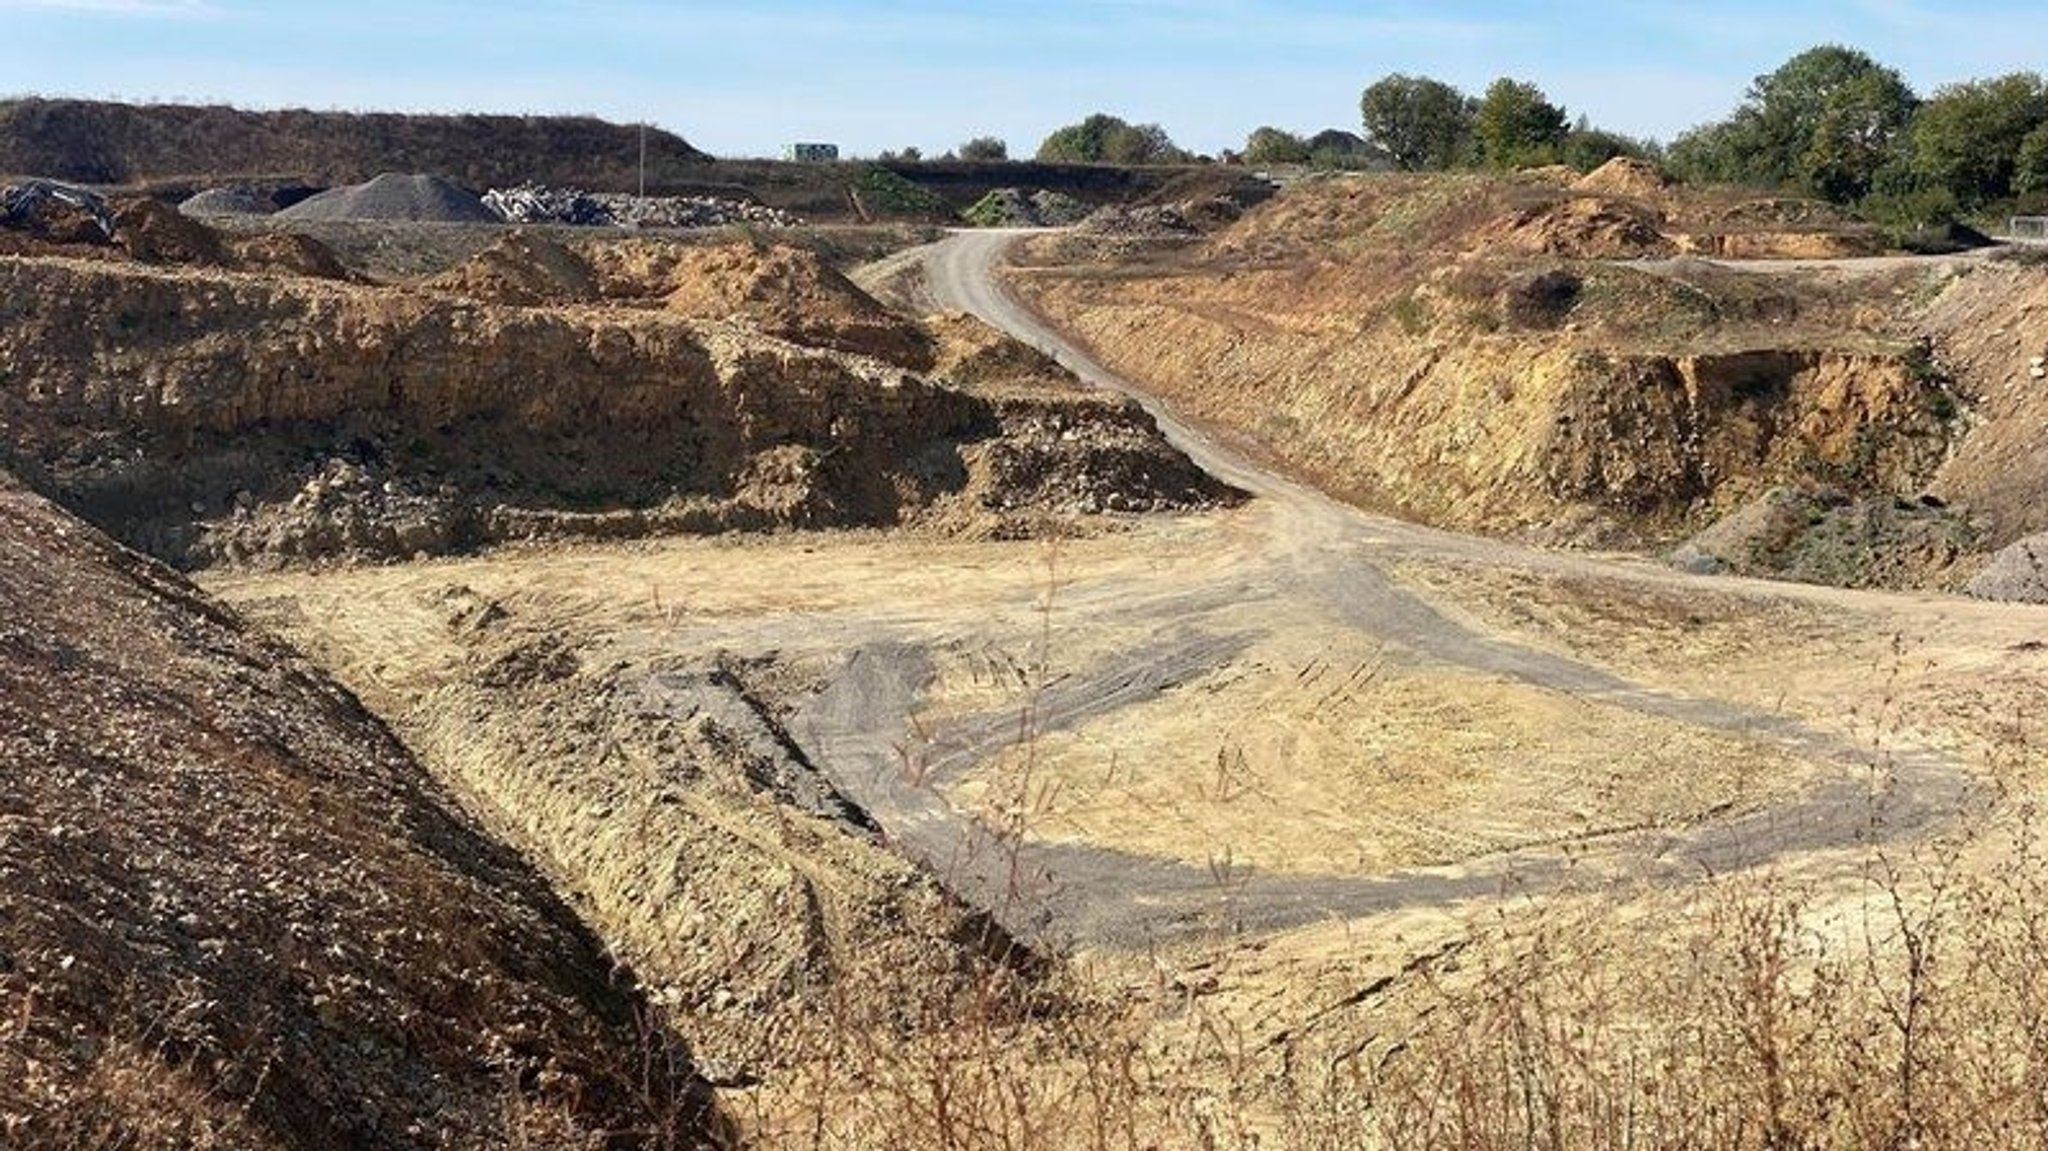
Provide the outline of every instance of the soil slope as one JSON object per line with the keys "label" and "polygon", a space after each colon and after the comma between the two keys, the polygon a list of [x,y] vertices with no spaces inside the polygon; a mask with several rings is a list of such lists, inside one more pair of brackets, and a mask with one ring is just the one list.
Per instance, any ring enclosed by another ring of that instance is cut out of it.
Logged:
{"label": "soil slope", "polygon": [[1631,262],[1686,251],[1802,255],[1868,250],[1868,235],[1811,204],[1735,199],[1633,184],[1614,172],[1572,188],[1541,175],[1344,178],[1298,184],[1203,243],[1096,265],[1085,237],[1037,241],[1016,289],[1121,371],[1202,423],[1226,430],[1347,497],[1434,524],[1554,541],[1637,544],[1668,541],[1781,483],[1826,479],[1859,494],[1924,491],[1956,432],[1953,398],[1912,360],[1912,339],[1866,302],[1908,288],[1915,276],[1845,285],[1818,271],[1800,282],[1750,276],[1702,261]]}
{"label": "soil slope", "polygon": [[1949,281],[1927,305],[1921,324],[1931,339],[1936,370],[1953,379],[1955,388],[1968,399],[1971,430],[1941,470],[1936,490],[1953,501],[1967,504],[1982,523],[1988,545],[1994,548],[2048,528],[2048,447],[2039,430],[2048,425],[2048,261],[2017,259],[1988,261]]}
{"label": "soil slope", "polygon": [[680,1048],[640,1025],[640,1008],[594,941],[519,857],[487,840],[456,814],[406,751],[349,694],[174,576],[0,477],[0,784],[0,1078],[0,1142],[12,1146],[479,1147],[580,1144],[602,1132],[661,1145],[666,1130],[689,1142],[704,1130]]}

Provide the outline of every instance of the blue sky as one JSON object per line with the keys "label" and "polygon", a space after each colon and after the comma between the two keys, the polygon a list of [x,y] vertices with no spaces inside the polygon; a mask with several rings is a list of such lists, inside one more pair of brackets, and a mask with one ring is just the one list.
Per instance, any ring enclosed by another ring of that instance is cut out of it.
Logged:
{"label": "blue sky", "polygon": [[580,3],[359,0],[283,3],[248,0],[0,0],[0,93],[233,103],[247,106],[597,114],[658,124],[719,155],[770,155],[789,139],[831,140],[858,155],[914,144],[934,154],[977,134],[999,134],[1025,155],[1052,129],[1096,110],[1163,124],[1181,144],[1205,152],[1238,145],[1252,128],[1268,123],[1302,131],[1356,126],[1359,90],[1391,70],[1433,75],[1475,92],[1500,74],[1533,81],[1569,109],[1605,127],[1662,138],[1733,108],[1750,79],[1816,42],[1849,43],[1900,69],[1923,92],[1956,80],[2048,66],[2048,3],[1865,0],[1594,3],[1587,0],[1342,3],[1326,0],[1002,0],[986,3],[765,1],[725,4],[608,0]]}

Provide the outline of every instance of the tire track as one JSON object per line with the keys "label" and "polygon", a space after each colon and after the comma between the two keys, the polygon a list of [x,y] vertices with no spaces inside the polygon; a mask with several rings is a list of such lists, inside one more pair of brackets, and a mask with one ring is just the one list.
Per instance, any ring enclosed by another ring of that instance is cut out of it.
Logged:
{"label": "tire track", "polygon": [[[1676,882],[1751,867],[1790,855],[1918,835],[1983,798],[1968,773],[1942,755],[1916,748],[1878,750],[1783,716],[1721,701],[1652,690],[1589,664],[1476,632],[1447,618],[1372,562],[1374,549],[1492,554],[1495,562],[1514,565],[1522,549],[1445,535],[1360,512],[1232,454],[1099,366],[1002,291],[993,272],[1016,232],[959,233],[925,252],[928,282],[937,301],[972,313],[1055,357],[1084,381],[1137,398],[1175,445],[1220,479],[1253,493],[1266,507],[1269,536],[1239,569],[1215,577],[1218,594],[1187,601],[1196,608],[1171,632],[1042,689],[1025,730],[1015,710],[967,717],[920,737],[912,725],[935,674],[934,656],[923,647],[887,639],[861,647],[825,689],[800,708],[791,732],[838,787],[962,896],[992,911],[1013,934],[1131,947],[1216,928],[1279,929],[1321,919],[1554,888],[1577,880],[1590,860],[1650,882]],[[1226,866],[1201,867],[1082,844],[1039,842],[985,824],[950,804],[943,789],[1021,736],[1072,727],[1145,701],[1237,655],[1255,639],[1234,616],[1227,588],[1270,587],[1274,596],[1386,642],[1389,658],[1458,668],[1784,750],[1829,769],[1819,781],[1782,803],[1685,827],[1610,832],[1494,853],[1462,864],[1368,876],[1267,875]],[[1129,588],[1130,607],[1159,602],[1160,588]],[[1119,598],[1102,596],[1087,611],[1118,613]]]}

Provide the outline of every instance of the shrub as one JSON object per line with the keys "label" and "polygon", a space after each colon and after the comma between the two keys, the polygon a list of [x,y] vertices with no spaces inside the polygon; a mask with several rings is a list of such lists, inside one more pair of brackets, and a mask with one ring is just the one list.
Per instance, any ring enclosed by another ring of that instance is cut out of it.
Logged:
{"label": "shrub", "polygon": [[868,166],[853,180],[853,190],[861,206],[870,214],[913,216],[924,218],[954,216],[953,210],[937,194],[890,170],[879,166]]}

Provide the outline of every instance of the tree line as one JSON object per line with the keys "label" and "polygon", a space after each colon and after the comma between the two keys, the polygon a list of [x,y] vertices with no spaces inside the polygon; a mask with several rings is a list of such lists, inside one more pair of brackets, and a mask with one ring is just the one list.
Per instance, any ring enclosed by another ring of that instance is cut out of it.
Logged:
{"label": "tree line", "polygon": [[[1653,159],[1690,182],[1744,184],[1799,192],[1858,209],[1883,223],[1916,226],[2007,210],[2048,210],[2048,82],[2032,71],[1948,84],[1922,97],[1895,71],[1857,49],[1831,44],[1807,49],[1754,81],[1728,116],[1685,131],[1667,145],[1595,127],[1582,115],[1575,119],[1531,81],[1501,76],[1476,97],[1434,77],[1394,72],[1364,88],[1358,110],[1363,137],[1335,129],[1307,137],[1270,125],[1252,130],[1241,150],[1221,157],[1253,164],[1310,164],[1326,167],[1390,167],[1405,170],[1510,169],[1559,163],[1587,171],[1620,155]],[[1038,161],[1130,165],[1204,162],[1176,144],[1162,127],[1097,112],[1047,135],[1035,154]],[[985,137],[960,146],[962,159],[1007,159],[1003,142]]]}
{"label": "tree line", "polygon": [[1741,103],[1728,117],[1690,130],[1671,142],[1666,159],[1675,172],[1688,179],[1793,188],[1834,202],[1857,205],[1872,218],[1907,223],[1925,223],[1984,213],[1997,206],[2048,205],[2048,85],[2038,73],[2024,72],[1945,85],[1923,99],[1894,70],[1851,48],[1826,44],[1803,52],[1753,82]]}

